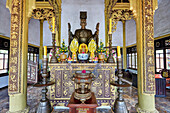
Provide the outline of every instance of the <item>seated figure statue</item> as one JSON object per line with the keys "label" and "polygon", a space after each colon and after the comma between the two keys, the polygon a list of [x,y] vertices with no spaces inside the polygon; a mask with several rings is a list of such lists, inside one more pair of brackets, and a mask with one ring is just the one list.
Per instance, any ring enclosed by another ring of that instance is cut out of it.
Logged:
{"label": "seated figure statue", "polygon": [[71,26],[69,22],[68,25],[69,39],[68,41],[70,42],[68,42],[70,46],[71,41],[75,38],[76,38],[79,44],[79,45],[83,43],[87,44],[88,45],[91,40],[94,39],[96,42],[98,48],[98,41],[99,27],[99,23],[97,23],[96,27],[96,31],[93,35],[92,32],[92,31],[88,29],[85,28],[87,27],[85,27],[87,23],[86,22],[87,16],[87,12],[80,12],[80,21],[81,29],[77,29],[75,32],[75,34],[72,34],[71,30]]}

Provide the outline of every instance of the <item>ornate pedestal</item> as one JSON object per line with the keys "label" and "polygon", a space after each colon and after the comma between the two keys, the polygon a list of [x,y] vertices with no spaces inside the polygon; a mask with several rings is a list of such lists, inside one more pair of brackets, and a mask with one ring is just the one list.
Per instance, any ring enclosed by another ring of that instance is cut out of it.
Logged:
{"label": "ornate pedestal", "polygon": [[69,109],[69,113],[82,113],[80,112],[85,113],[96,113],[96,107],[98,106],[97,103],[96,98],[93,92],[92,91],[92,95],[91,99],[88,100],[84,103],[86,104],[81,104],[82,102],[78,100],[77,101],[74,97],[74,92],[71,97],[68,105]]}
{"label": "ornate pedestal", "polygon": [[[50,65],[49,63],[51,76],[51,81],[55,81],[55,85],[51,86],[50,93],[50,101],[52,106],[58,105],[61,106],[67,106],[68,103],[73,92],[74,92],[75,87],[74,80],[73,82],[70,78],[70,66],[71,67],[73,71],[82,70],[88,70],[93,71],[95,66],[96,66],[96,63],[71,63],[69,67],[69,64],[67,63],[60,64],[58,63],[51,63]],[[113,103],[115,99],[115,91],[114,86],[110,86],[110,81],[114,81],[115,79],[115,64],[113,63],[101,63],[101,69],[98,70],[99,75],[96,80],[92,82],[91,91],[94,92],[95,96],[96,96],[97,102],[99,106],[103,105],[108,106],[113,105]]]}

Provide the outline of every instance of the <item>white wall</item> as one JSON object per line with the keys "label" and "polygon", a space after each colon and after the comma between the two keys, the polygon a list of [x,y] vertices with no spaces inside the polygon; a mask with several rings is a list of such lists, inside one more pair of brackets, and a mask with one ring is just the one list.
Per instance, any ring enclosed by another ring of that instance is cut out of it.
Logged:
{"label": "white wall", "polygon": [[49,26],[48,21],[44,21],[43,26],[43,46],[52,46],[52,33],[49,29]]}
{"label": "white wall", "polygon": [[118,21],[117,25],[117,29],[116,30],[112,35],[112,46],[121,46],[122,48],[123,44],[123,25],[121,21]]}
{"label": "white wall", "polygon": [[154,37],[157,37],[162,36],[168,34],[170,34],[170,0],[159,0],[158,3],[158,8],[155,12],[154,19]]}
{"label": "white wall", "polygon": [[67,46],[68,42],[68,23],[72,24],[71,25],[71,31],[74,33],[76,29],[82,28],[80,26],[80,11],[87,11],[87,24],[86,28],[89,29],[91,29],[94,34],[96,26],[96,25],[98,22],[100,23],[99,28],[99,37],[105,44],[105,25],[104,8],[104,0],[63,0],[62,3],[61,23],[61,39],[65,39],[66,43]]}
{"label": "white wall", "polygon": [[10,13],[8,9],[6,7],[6,0],[0,0],[0,35],[1,35],[5,36],[10,37]]}
{"label": "white wall", "polygon": [[125,28],[126,38],[126,46],[133,45],[131,44],[136,44],[136,24],[135,20],[131,19],[132,20],[127,20],[125,24]]}
{"label": "white wall", "polygon": [[40,21],[35,19],[31,19],[29,22],[28,37],[28,43],[35,45],[40,46]]}

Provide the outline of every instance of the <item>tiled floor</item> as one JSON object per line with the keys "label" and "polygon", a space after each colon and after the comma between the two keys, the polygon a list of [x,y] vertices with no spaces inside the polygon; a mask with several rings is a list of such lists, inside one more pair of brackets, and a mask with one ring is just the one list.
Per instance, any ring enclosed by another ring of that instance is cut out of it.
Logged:
{"label": "tiled floor", "polygon": [[[30,86],[28,86],[27,93],[27,103],[29,107],[30,105],[30,113],[34,113],[38,104],[39,101],[41,97],[41,88],[37,88]],[[124,89],[125,95],[124,93],[124,98],[128,109],[130,112],[131,113],[136,113],[135,106],[138,100],[137,93],[137,89],[133,87],[131,87],[129,88]],[[159,97],[156,97],[156,109],[161,113],[170,113],[170,92],[167,92],[167,97],[163,98]],[[0,90],[0,113],[6,113],[8,111],[9,107],[9,98],[7,93],[8,89],[6,88]],[[97,109],[97,112],[100,113],[109,113],[110,111],[110,109]],[[66,113],[69,111],[67,110],[57,110],[61,113]]]}

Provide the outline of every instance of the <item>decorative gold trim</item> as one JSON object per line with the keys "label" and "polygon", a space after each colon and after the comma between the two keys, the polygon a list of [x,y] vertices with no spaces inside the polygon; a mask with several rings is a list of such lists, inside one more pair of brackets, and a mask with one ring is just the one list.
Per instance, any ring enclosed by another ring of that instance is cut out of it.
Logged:
{"label": "decorative gold trim", "polygon": [[10,40],[10,37],[5,36],[1,35],[0,34],[0,38],[2,38]]}
{"label": "decorative gold trim", "polygon": [[127,59],[126,46],[126,26],[125,28],[126,24],[126,21],[122,21],[123,25],[123,68],[126,69],[127,67]]}
{"label": "decorative gold trim", "polygon": [[[71,80],[67,79],[72,75],[69,75],[71,67],[75,72],[77,70],[84,70],[82,69],[88,70],[92,70],[95,68],[96,64],[92,63],[85,63],[87,64],[81,63],[70,63],[72,64],[65,63],[61,64],[55,63],[50,63],[49,65],[51,72],[51,81],[53,81],[57,84],[55,86],[51,86],[50,95],[50,99],[54,104],[54,101],[61,101],[60,103],[64,101],[65,100],[69,100],[71,95],[67,92],[70,90],[66,90],[68,89],[68,86],[71,90],[70,91],[75,91],[73,90],[75,87]],[[115,99],[115,90],[113,86],[110,86],[110,88],[108,88],[109,86],[109,81],[114,81],[115,75],[114,71],[116,63],[104,63],[106,64],[101,63],[101,69],[99,69],[100,71],[105,70],[104,75],[99,75],[98,80],[96,83],[95,80],[93,85],[95,89],[96,88],[98,87],[103,83],[102,78],[105,78],[104,82],[105,86],[104,84],[105,89],[104,92],[96,91],[97,95],[98,95],[96,98],[101,101],[102,100],[106,100],[110,101],[110,100],[114,101]],[[61,82],[65,83],[65,85],[61,85],[63,84]],[[107,73],[108,72],[109,77],[108,75],[107,77]],[[64,93],[59,93],[62,91]],[[112,103],[111,101],[110,105]],[[70,67],[68,67],[69,65]],[[106,69],[107,71],[106,73]],[[66,82],[67,80],[67,84]],[[102,98],[103,97],[105,98]]]}
{"label": "decorative gold trim", "polygon": [[41,47],[33,44],[28,43],[29,46],[31,46],[39,48]]}
{"label": "decorative gold trim", "polygon": [[170,36],[170,34],[165,34],[167,35],[164,35],[154,38],[154,40],[157,40],[168,37]]}
{"label": "decorative gold trim", "polygon": [[131,47],[136,46],[136,43],[128,46],[125,47],[127,48]]}
{"label": "decorative gold trim", "polygon": [[[167,35],[164,35],[154,38],[154,40],[157,40],[169,37],[170,35],[170,34],[165,34]],[[131,47],[136,46],[136,43],[128,46],[125,47],[127,48]]]}
{"label": "decorative gold trim", "polygon": [[112,9],[112,10],[117,9],[130,9],[130,3],[116,3],[116,4]]}
{"label": "decorative gold trim", "polygon": [[36,8],[46,8],[53,9],[53,7],[48,3],[50,2],[36,2]]}

